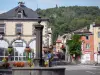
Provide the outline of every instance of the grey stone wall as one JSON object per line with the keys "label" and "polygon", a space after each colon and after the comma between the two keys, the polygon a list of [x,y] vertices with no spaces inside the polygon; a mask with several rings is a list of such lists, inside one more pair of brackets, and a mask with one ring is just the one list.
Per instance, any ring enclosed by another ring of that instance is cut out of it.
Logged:
{"label": "grey stone wall", "polygon": [[12,75],[65,75],[65,68],[61,68],[60,66],[60,68],[56,67],[44,67],[32,68],[28,68],[22,67],[24,68],[13,68],[12,71]]}

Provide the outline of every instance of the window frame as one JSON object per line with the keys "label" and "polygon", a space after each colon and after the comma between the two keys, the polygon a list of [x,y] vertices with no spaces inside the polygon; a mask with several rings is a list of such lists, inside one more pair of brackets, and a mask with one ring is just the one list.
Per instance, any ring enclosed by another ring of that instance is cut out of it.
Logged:
{"label": "window frame", "polygon": [[98,38],[100,38],[100,32],[98,32]]}
{"label": "window frame", "polygon": [[[23,47],[23,42],[14,42],[14,46],[17,47]],[[17,44],[20,43],[22,45],[20,46],[21,45],[16,46],[16,44]]]}
{"label": "window frame", "polygon": [[[86,37],[86,40],[89,40],[89,35],[84,36]],[[88,38],[87,39],[87,37],[88,37]]]}
{"label": "window frame", "polygon": [[[17,22],[15,31],[16,35],[18,35],[18,33],[21,33],[22,36],[23,32],[23,24],[22,23],[18,23]],[[21,29],[21,32],[17,31],[17,29]],[[21,25],[21,27],[18,27],[17,25]]]}
{"label": "window frame", "polygon": [[100,41],[98,44],[98,51],[100,51]]}
{"label": "window frame", "polygon": [[88,42],[86,45],[86,49],[90,49],[90,44]]}
{"label": "window frame", "polygon": [[[20,18],[23,18],[23,13],[22,12],[18,12],[18,13],[17,17]],[[20,17],[19,16],[20,14]]]}
{"label": "window frame", "polygon": [[[2,23],[0,24],[0,28],[4,30],[3,32],[5,35],[5,28],[6,28],[4,23]],[[3,26],[2,28],[1,26],[2,24]],[[1,30],[0,33],[2,33]]]}

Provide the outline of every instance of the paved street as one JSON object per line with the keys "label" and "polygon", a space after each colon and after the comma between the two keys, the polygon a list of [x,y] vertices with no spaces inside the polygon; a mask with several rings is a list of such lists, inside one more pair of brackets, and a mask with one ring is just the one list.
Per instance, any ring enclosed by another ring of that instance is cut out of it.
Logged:
{"label": "paved street", "polygon": [[[100,75],[100,66],[96,66],[86,65],[69,65],[65,66],[62,67],[65,67],[66,68],[66,72],[65,75]],[[57,66],[60,67],[61,67],[61,66]]]}

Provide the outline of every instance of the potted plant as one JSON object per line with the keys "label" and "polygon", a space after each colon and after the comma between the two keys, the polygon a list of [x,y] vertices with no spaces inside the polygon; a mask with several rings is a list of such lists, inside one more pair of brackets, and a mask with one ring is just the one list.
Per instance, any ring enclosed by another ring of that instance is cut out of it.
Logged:
{"label": "potted plant", "polygon": [[7,68],[11,65],[8,63],[8,57],[4,57],[2,60],[3,64],[1,65],[5,68]]}
{"label": "potted plant", "polygon": [[32,65],[32,63],[31,59],[28,59],[28,64],[31,68]]}
{"label": "potted plant", "polygon": [[10,64],[7,62],[8,63],[4,63],[3,66],[5,68],[9,68]]}
{"label": "potted plant", "polygon": [[6,63],[7,61],[8,63],[8,58],[6,57],[5,56],[2,60],[2,62]]}
{"label": "potted plant", "polygon": [[8,47],[8,52],[10,55],[13,51],[13,48],[12,47]]}
{"label": "potted plant", "polygon": [[23,62],[15,62],[14,61],[13,66],[18,67],[24,67],[25,63]]}
{"label": "potted plant", "polygon": [[25,52],[30,53],[31,51],[32,50],[28,47],[26,47]]}

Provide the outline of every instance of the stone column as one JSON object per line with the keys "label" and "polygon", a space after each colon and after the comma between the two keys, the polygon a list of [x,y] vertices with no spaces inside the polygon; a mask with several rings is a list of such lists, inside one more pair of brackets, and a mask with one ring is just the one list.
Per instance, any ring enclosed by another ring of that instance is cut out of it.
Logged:
{"label": "stone column", "polygon": [[35,62],[36,66],[41,66],[42,68],[42,31],[44,26],[39,23],[38,22],[35,26],[36,32],[36,55]]}

